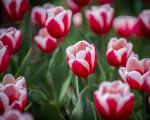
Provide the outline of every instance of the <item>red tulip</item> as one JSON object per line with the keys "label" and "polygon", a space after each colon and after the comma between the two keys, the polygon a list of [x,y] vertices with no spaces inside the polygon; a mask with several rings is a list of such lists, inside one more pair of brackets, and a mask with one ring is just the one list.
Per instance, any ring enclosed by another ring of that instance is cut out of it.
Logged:
{"label": "red tulip", "polygon": [[81,11],[81,7],[76,3],[75,2],[74,0],[67,0],[67,5],[70,10],[74,13],[77,13]]}
{"label": "red tulip", "polygon": [[22,39],[22,35],[21,31],[16,29],[17,28],[10,27],[12,28],[8,28],[0,29],[0,40],[3,44],[8,46],[10,54],[16,54],[18,51],[21,45]]}
{"label": "red tulip", "polygon": [[143,86],[144,89],[148,94],[150,97],[150,71],[146,73],[143,78],[144,83]]}
{"label": "red tulip", "polygon": [[81,13],[77,13],[73,15],[73,23],[76,28],[79,29],[81,28],[83,20],[82,19],[82,14]]}
{"label": "red tulip", "polygon": [[47,10],[53,8],[54,6],[54,5],[47,3],[42,6],[36,6],[32,9],[31,16],[31,20],[34,25],[36,23],[43,27],[45,26],[45,24],[47,16]]}
{"label": "red tulip", "polygon": [[134,28],[136,27],[137,23],[137,19],[135,17],[129,16],[120,16],[116,18],[115,19],[113,25],[116,32],[121,36],[126,38],[130,37],[133,33],[134,35]]}
{"label": "red tulip", "polygon": [[97,110],[97,111],[101,116],[107,120],[127,120],[128,118],[131,114],[133,109],[134,103],[134,97],[133,93],[131,93],[128,85],[123,83],[120,81],[116,81],[111,83],[109,82],[104,82],[100,85],[99,90],[97,90],[94,94],[94,100],[95,106]]}
{"label": "red tulip", "polygon": [[85,6],[89,4],[91,4],[89,3],[93,0],[74,0],[74,2],[78,4],[80,6]]}
{"label": "red tulip", "polygon": [[142,34],[146,36],[150,37],[150,9],[146,9],[148,10],[143,10],[141,14],[139,16],[139,21]]}
{"label": "red tulip", "polygon": [[0,41],[0,74],[6,71],[9,65],[9,51],[7,46],[4,46]]}
{"label": "red tulip", "polygon": [[35,36],[34,39],[39,48],[44,52],[48,52],[48,53],[54,50],[57,46],[57,42],[55,38],[51,37],[47,31],[47,29],[45,28],[41,28],[38,33],[39,34]]}
{"label": "red tulip", "polygon": [[69,10],[64,10],[64,8],[60,7],[55,7],[53,8],[52,8],[47,11],[47,16],[48,14],[46,21],[46,27],[50,35],[56,38],[60,38],[66,36],[68,33],[70,29],[71,21],[72,12]]}
{"label": "red tulip", "polygon": [[130,57],[127,62],[126,67],[122,67],[119,69],[119,73],[124,82],[126,82],[131,88],[139,90],[143,90],[143,85],[144,81],[143,78],[147,73],[150,69],[150,59],[146,58],[148,59],[145,58],[140,61],[135,57]]}
{"label": "red tulip", "polygon": [[112,26],[114,13],[114,9],[108,4],[103,5],[98,7],[94,6],[90,9],[92,10],[88,10],[87,9],[86,14],[88,21],[90,27],[94,33],[99,34],[99,35],[104,34],[109,32]]}
{"label": "red tulip", "polygon": [[106,4],[111,4],[113,0],[99,0],[99,4],[101,5]]}
{"label": "red tulip", "polygon": [[30,114],[26,113],[22,114],[20,111],[14,110],[10,110],[6,112],[1,116],[0,115],[0,120],[33,120],[32,116]]}
{"label": "red tulip", "polygon": [[125,65],[128,58],[131,54],[132,52],[133,45],[130,43],[128,43],[126,39],[122,38],[118,39],[117,38],[113,38],[109,41],[106,54],[107,60],[111,65],[116,67],[123,66]]}
{"label": "red tulip", "polygon": [[2,4],[4,9],[3,9],[5,14],[12,20],[19,21],[17,20],[22,20],[23,17],[26,11],[28,10],[29,6],[29,1],[27,0],[2,0]]}
{"label": "red tulip", "polygon": [[27,96],[26,85],[24,77],[18,77],[16,81],[15,79],[12,75],[8,74],[6,75],[5,75],[1,84],[0,83],[0,87],[1,85],[0,90],[1,88],[0,93],[0,105],[1,105],[0,109],[0,113],[2,113],[8,110],[14,108],[12,109],[17,109],[21,111],[23,111],[26,106]]}
{"label": "red tulip", "polygon": [[88,77],[88,75],[92,74],[95,70],[97,61],[96,50],[95,46],[92,44],[87,43],[89,42],[84,41],[80,41],[78,42],[74,45],[70,46],[66,49],[66,59],[69,65],[71,70],[79,77]]}

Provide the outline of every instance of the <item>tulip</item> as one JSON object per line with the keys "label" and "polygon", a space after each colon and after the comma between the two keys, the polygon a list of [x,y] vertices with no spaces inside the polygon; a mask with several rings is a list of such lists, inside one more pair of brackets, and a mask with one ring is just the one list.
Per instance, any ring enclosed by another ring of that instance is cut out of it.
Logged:
{"label": "tulip", "polygon": [[113,0],[99,0],[99,4],[101,5],[106,4],[111,4]]}
{"label": "tulip", "polygon": [[149,94],[150,97],[150,71],[146,73],[143,78],[144,84],[143,82],[143,86],[144,90]]}
{"label": "tulip", "polygon": [[94,100],[95,106],[97,110],[97,111],[101,116],[107,120],[127,120],[128,118],[131,114],[133,109],[134,103],[134,97],[133,93],[130,92],[130,89],[128,85],[120,81],[117,81],[113,82],[103,82],[100,86],[98,90],[94,93]]}
{"label": "tulip", "polygon": [[72,12],[69,10],[64,10],[64,8],[60,7],[56,7],[49,9],[47,12],[46,27],[50,35],[56,38],[61,38],[67,35],[70,29],[71,21]]}
{"label": "tulip", "polygon": [[99,6],[95,7],[97,6],[93,6],[90,11],[89,9],[88,11],[87,9],[86,14],[88,21],[89,25],[93,32],[99,35],[104,34],[109,32],[112,26],[114,13],[114,9],[108,4],[104,4],[106,5]]}
{"label": "tulip", "polygon": [[33,120],[32,116],[30,114],[26,113],[22,114],[20,111],[14,110],[10,110],[6,112],[5,111],[4,115],[0,116],[0,120]]}
{"label": "tulip", "polygon": [[26,85],[24,77],[18,77],[15,81],[15,79],[12,75],[8,74],[4,76],[2,83],[0,83],[0,106],[1,104],[0,110],[0,114],[6,112],[4,111],[8,111],[10,109],[16,109],[22,111],[23,111],[26,106],[27,96]]}
{"label": "tulip", "polygon": [[113,25],[115,30],[117,33],[118,34],[122,37],[128,38],[129,37],[134,33],[134,29],[137,24],[137,19],[135,17],[129,16],[120,16],[116,18],[115,19]]}
{"label": "tulip", "polygon": [[126,39],[122,38],[119,39],[115,38],[111,38],[113,39],[109,39],[111,40],[109,41],[106,54],[107,60],[109,63],[110,64],[113,66],[117,67],[126,65],[126,62],[129,56],[131,55],[133,46],[130,42],[129,44]]}
{"label": "tulip", "polygon": [[9,65],[9,53],[8,46],[4,46],[0,41],[0,74],[6,71]]}
{"label": "tulip", "polygon": [[5,14],[12,20],[18,21],[19,19],[19,21],[22,20],[25,13],[28,9],[29,7],[29,1],[27,0],[2,0],[3,9]]}
{"label": "tulip", "polygon": [[36,23],[43,27],[45,26],[45,24],[47,16],[47,10],[52,8],[55,6],[49,3],[47,3],[42,6],[35,6],[32,10],[31,14],[31,18],[32,24],[36,24]]}
{"label": "tulip", "polygon": [[143,79],[144,77],[150,69],[150,59],[146,58],[145,58],[141,60],[141,61],[137,59],[139,58],[134,57],[130,57],[127,62],[126,67],[122,67],[119,69],[119,73],[124,82],[126,82],[132,89],[143,90],[144,79]]}
{"label": "tulip", "polygon": [[80,41],[78,42],[74,45],[70,46],[66,49],[66,59],[68,63],[70,68],[74,73],[75,74],[79,77],[88,77],[88,75],[92,74],[95,70],[97,61],[96,50],[95,46],[92,44],[87,43],[89,42],[84,41]]}
{"label": "tulip", "polygon": [[85,6],[89,4],[91,4],[89,3],[93,0],[74,0],[74,2],[78,4],[80,6]]}
{"label": "tulip", "polygon": [[41,28],[38,33],[39,34],[35,36],[34,39],[39,48],[44,52],[48,52],[48,53],[54,50],[57,46],[57,42],[55,38],[51,37],[47,31],[47,29],[45,28]]}
{"label": "tulip", "polygon": [[146,9],[148,10],[143,10],[141,14],[140,14],[138,18],[139,18],[139,21],[142,34],[148,37],[150,37],[150,9]]}
{"label": "tulip", "polygon": [[21,45],[22,39],[22,35],[21,31],[16,29],[17,28],[9,27],[11,28],[6,28],[0,29],[1,33],[0,31],[0,40],[3,44],[8,46],[10,54],[16,54],[18,51]]}
{"label": "tulip", "polygon": [[76,4],[74,0],[67,0],[67,5],[70,10],[74,13],[77,13],[81,11],[81,7],[77,4]]}
{"label": "tulip", "polygon": [[81,13],[77,13],[73,15],[73,23],[76,28],[79,29],[81,28],[83,20],[82,19],[82,14]]}

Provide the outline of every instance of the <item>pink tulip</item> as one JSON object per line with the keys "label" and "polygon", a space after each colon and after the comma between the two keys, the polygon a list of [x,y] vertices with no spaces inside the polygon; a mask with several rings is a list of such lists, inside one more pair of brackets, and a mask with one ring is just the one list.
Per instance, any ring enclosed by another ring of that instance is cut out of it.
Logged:
{"label": "pink tulip", "polygon": [[94,94],[94,100],[95,106],[97,110],[97,111],[101,116],[107,120],[127,120],[128,118],[131,114],[133,109],[134,103],[134,97],[133,93],[130,92],[130,89],[128,85],[123,83],[120,81],[116,81],[111,83],[109,82],[104,82],[100,85],[99,90],[97,90]]}
{"label": "pink tulip", "polygon": [[113,0],[99,0],[99,4],[101,5],[106,4],[111,4]]}
{"label": "pink tulip", "polygon": [[52,8],[55,6],[49,3],[47,3],[42,6],[36,6],[32,9],[31,16],[31,20],[33,24],[37,24],[36,23],[43,27],[45,26],[45,24],[47,16],[47,10]]}
{"label": "pink tulip", "polygon": [[18,51],[21,45],[22,39],[22,35],[21,31],[16,29],[16,28],[11,27],[9,28],[4,28],[0,29],[0,40],[3,44],[8,46],[10,54],[16,54]]}
{"label": "pink tulip", "polygon": [[47,31],[47,29],[45,28],[41,28],[38,33],[39,34],[35,36],[34,39],[39,48],[44,52],[48,52],[48,53],[54,50],[57,46],[57,42],[55,38],[51,37]]}
{"label": "pink tulip", "polygon": [[117,67],[119,66],[123,66],[125,65],[128,58],[132,52],[133,45],[130,43],[128,43],[126,39],[122,38],[119,39],[115,38],[111,38],[113,39],[109,39],[111,40],[109,41],[106,54],[107,60],[109,63],[110,64],[113,66]]}
{"label": "pink tulip", "polygon": [[82,14],[81,13],[77,13],[73,15],[73,23],[76,28],[79,29],[81,28],[83,22],[82,18]]}
{"label": "pink tulip", "polygon": [[30,114],[26,113],[22,114],[20,111],[14,110],[10,110],[6,112],[1,116],[0,115],[0,120],[33,120],[32,116]]}
{"label": "pink tulip", "polygon": [[88,11],[87,9],[86,14],[88,21],[89,25],[93,32],[100,35],[103,34],[108,33],[112,27],[114,13],[114,9],[108,4],[104,4],[106,5],[99,6],[95,7],[97,6],[93,6],[90,11],[89,9]]}
{"label": "pink tulip", "polygon": [[75,2],[74,0],[67,0],[67,5],[70,10],[74,13],[77,13],[81,11],[81,7],[76,3]]}
{"label": "pink tulip", "polygon": [[19,21],[22,20],[25,13],[28,9],[29,7],[29,1],[27,0],[2,0],[3,9],[5,14],[6,15],[12,20],[18,21],[19,19]]}
{"label": "pink tulip", "polygon": [[6,75],[5,75],[1,84],[0,85],[0,105],[1,105],[0,109],[0,113],[2,113],[8,110],[14,108],[12,109],[17,109],[21,111],[23,111],[26,106],[27,98],[26,84],[25,81],[24,77],[18,77],[15,81],[15,79],[12,75],[8,74]]}
{"label": "pink tulip", "polygon": [[96,49],[94,45],[92,44],[87,43],[89,42],[84,41],[80,41],[78,42],[74,45],[70,46],[66,49],[66,59],[68,63],[71,70],[79,77],[89,77],[87,76],[91,74],[95,71],[97,60]]}
{"label": "pink tulip", "polygon": [[4,46],[0,41],[0,74],[6,71],[9,65],[9,53],[8,46]]}
{"label": "pink tulip", "polygon": [[150,9],[146,9],[148,10],[143,10],[141,14],[139,16],[139,21],[141,30],[143,35],[150,37]]}
{"label": "pink tulip", "polygon": [[148,94],[150,97],[150,71],[146,73],[143,78],[144,83],[143,86],[144,89]]}
{"label": "pink tulip", "polygon": [[130,57],[127,62],[126,67],[122,67],[119,69],[119,73],[124,82],[127,82],[125,83],[129,84],[130,87],[134,89],[141,90],[143,89],[143,85],[144,81],[143,78],[147,73],[150,69],[150,59],[146,58],[142,59],[141,61],[139,60],[135,57]]}
{"label": "pink tulip", "polygon": [[47,12],[46,27],[50,35],[56,38],[60,38],[66,36],[68,33],[70,29],[71,21],[72,12],[69,10],[64,10],[64,8],[62,7],[56,7],[49,9]]}
{"label": "pink tulip", "polygon": [[120,16],[116,18],[115,19],[113,25],[115,30],[117,33],[118,34],[122,37],[128,38],[129,37],[133,34],[134,34],[134,28],[136,27],[137,23],[137,19],[135,17],[129,16]]}

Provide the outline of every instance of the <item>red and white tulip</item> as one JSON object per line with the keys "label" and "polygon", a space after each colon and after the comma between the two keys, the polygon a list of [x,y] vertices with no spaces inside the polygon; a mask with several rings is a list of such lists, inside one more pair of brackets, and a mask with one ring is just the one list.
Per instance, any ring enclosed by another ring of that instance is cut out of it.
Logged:
{"label": "red and white tulip", "polygon": [[88,10],[87,9],[86,14],[88,21],[89,25],[93,32],[100,35],[103,34],[108,33],[112,27],[113,20],[114,16],[114,9],[108,4],[104,4],[106,5],[98,6],[94,6],[90,9],[92,10]]}
{"label": "red and white tulip", "polygon": [[19,21],[17,20],[22,20],[25,13],[28,9],[29,7],[29,1],[27,0],[2,0],[3,9],[5,14],[6,15],[12,20]]}
{"label": "red and white tulip", "polygon": [[77,13],[73,15],[73,23],[76,28],[79,29],[81,28],[83,22],[82,15],[81,13]]}
{"label": "red and white tulip", "polygon": [[113,66],[117,67],[121,66],[125,66],[127,61],[127,60],[131,54],[132,52],[133,47],[132,43],[128,43],[126,39],[122,38],[119,39],[115,38],[111,38],[113,39],[109,39],[111,40],[109,41],[106,54],[107,60],[109,63],[110,64]]}
{"label": "red and white tulip", "polygon": [[35,36],[34,39],[37,45],[43,52],[47,52],[48,53],[54,50],[57,46],[57,42],[56,38],[54,38],[51,36],[49,34],[46,28],[41,28],[38,33],[39,34]]}
{"label": "red and white tulip", "polygon": [[128,118],[131,114],[133,109],[134,103],[134,97],[133,93],[130,92],[130,89],[128,85],[120,81],[117,81],[113,82],[103,82],[100,86],[98,90],[94,93],[94,100],[95,106],[97,110],[97,111],[104,119],[109,120],[127,120]]}
{"label": "red and white tulip", "polygon": [[9,28],[4,28],[0,29],[0,40],[3,44],[8,46],[10,54],[16,54],[18,51],[21,45],[22,39],[22,35],[21,31],[16,29],[17,28],[11,27]]}
{"label": "red and white tulip", "polygon": [[67,0],[66,3],[67,1],[67,5],[70,10],[74,13],[77,13],[81,11],[81,7],[73,0]]}
{"label": "red and white tulip", "polygon": [[99,4],[101,5],[106,4],[111,4],[113,0],[99,0]]}
{"label": "red and white tulip", "polygon": [[92,0],[74,0],[75,3],[82,7],[87,5],[91,3]]}
{"label": "red and white tulip", "polygon": [[47,30],[51,36],[55,37],[56,38],[61,38],[67,35],[70,29],[71,21],[72,12],[69,10],[64,10],[64,8],[62,7],[53,7],[55,8],[48,9],[47,13],[46,26]]}
{"label": "red and white tulip", "polygon": [[132,89],[143,90],[144,79],[143,79],[146,74],[147,76],[147,72],[150,71],[150,59],[146,58],[145,58],[141,60],[141,61],[137,59],[139,58],[134,57],[130,57],[127,62],[126,67],[122,67],[119,69],[119,73],[124,82],[126,82]]}
{"label": "red and white tulip", "polygon": [[20,111],[14,110],[10,110],[6,112],[1,116],[0,115],[0,120],[33,120],[33,118],[30,114],[26,113],[22,114]]}
{"label": "red and white tulip", "polygon": [[24,77],[18,77],[15,81],[15,79],[12,75],[8,74],[6,75],[5,75],[1,84],[0,85],[0,105],[1,105],[0,109],[0,113],[3,113],[10,109],[16,109],[18,110],[23,111],[26,106],[27,98],[26,84],[25,81]]}
{"label": "red and white tulip", "polygon": [[148,10],[143,10],[141,14],[140,14],[138,18],[139,18],[139,22],[142,34],[146,36],[150,37],[150,9],[146,9]]}
{"label": "red and white tulip", "polygon": [[47,3],[42,6],[35,6],[32,10],[31,14],[31,18],[32,24],[38,24],[43,27],[45,27],[45,24],[47,16],[47,10],[52,8],[55,6],[49,3]]}
{"label": "red and white tulip", "polygon": [[84,41],[80,41],[78,42],[74,45],[69,46],[66,50],[66,59],[68,63],[71,70],[79,77],[89,77],[87,76],[91,74],[95,71],[97,60],[96,49],[94,45],[92,44],[87,43],[89,42]]}
{"label": "red and white tulip", "polygon": [[150,71],[146,73],[143,78],[144,84],[143,83],[143,88],[145,91],[146,92],[147,92],[150,97]]}
{"label": "red and white tulip", "polygon": [[120,16],[114,19],[114,21],[113,26],[118,35],[121,35],[119,36],[127,38],[130,37],[133,33],[134,35],[134,30],[136,26],[138,21],[137,22],[137,18],[130,16]]}
{"label": "red and white tulip", "polygon": [[10,58],[8,46],[4,46],[0,41],[0,74],[6,71],[9,66],[9,62],[10,62],[9,58]]}

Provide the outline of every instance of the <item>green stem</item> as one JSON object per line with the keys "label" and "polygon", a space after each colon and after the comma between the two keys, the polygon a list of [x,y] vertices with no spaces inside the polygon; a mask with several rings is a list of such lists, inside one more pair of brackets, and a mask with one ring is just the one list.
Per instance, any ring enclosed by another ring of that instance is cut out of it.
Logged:
{"label": "green stem", "polygon": [[76,76],[75,80],[76,90],[77,99],[79,99],[80,94],[79,91],[79,87],[78,80],[79,80],[77,76]]}
{"label": "green stem", "polygon": [[98,60],[98,66],[103,80],[106,80],[106,77],[105,72],[100,62],[100,60]]}
{"label": "green stem", "polygon": [[145,93],[143,91],[142,96],[142,120],[145,120],[145,111],[146,113],[145,108],[146,108],[145,103]]}

